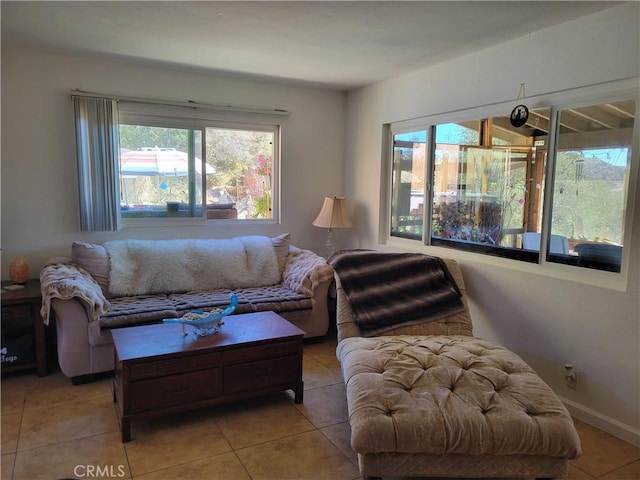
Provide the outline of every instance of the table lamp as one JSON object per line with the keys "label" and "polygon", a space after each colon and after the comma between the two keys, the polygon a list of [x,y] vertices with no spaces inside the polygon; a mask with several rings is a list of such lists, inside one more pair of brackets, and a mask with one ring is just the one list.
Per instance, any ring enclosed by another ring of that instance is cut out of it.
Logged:
{"label": "table lamp", "polygon": [[324,245],[327,257],[335,250],[332,244],[333,229],[340,228],[348,228],[352,227],[352,223],[347,214],[345,198],[341,197],[325,197],[322,207],[318,215],[312,224],[315,226],[328,229],[326,243]]}

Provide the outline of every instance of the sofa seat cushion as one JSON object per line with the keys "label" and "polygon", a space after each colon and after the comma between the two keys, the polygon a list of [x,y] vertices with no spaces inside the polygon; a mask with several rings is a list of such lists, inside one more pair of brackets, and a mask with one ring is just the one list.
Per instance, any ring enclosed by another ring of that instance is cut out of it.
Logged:
{"label": "sofa seat cushion", "polygon": [[239,302],[234,313],[238,314],[263,311],[284,312],[294,310],[304,310],[312,308],[312,299],[306,295],[291,290],[281,285],[250,288],[232,290],[223,290],[208,292],[193,292],[112,298],[108,312],[99,319],[100,329],[139,325],[159,322],[166,318],[177,318],[192,310],[209,311],[214,308],[224,308],[230,304],[230,293],[235,293],[238,297]]}
{"label": "sofa seat cushion", "polygon": [[310,297],[291,290],[281,285],[249,288],[211,292],[191,292],[180,294],[172,294],[168,296],[181,316],[191,310],[202,310],[206,311],[218,307],[226,307],[229,303],[229,295],[234,292],[238,298],[238,305],[234,313],[238,314],[262,311],[282,311],[312,308],[312,302]]}
{"label": "sofa seat cushion", "polygon": [[370,338],[354,337],[340,341],[337,351],[346,385],[352,446],[360,454],[380,452],[483,455],[538,455],[572,458],[579,456],[580,443],[569,413],[554,393],[520,357],[499,345],[468,336],[420,336],[405,335]]}
{"label": "sofa seat cushion", "polygon": [[[171,294],[168,297],[174,306],[177,312],[179,317],[193,310],[209,311],[215,308],[226,308],[230,303],[230,295],[234,291],[225,289],[208,292],[201,291]],[[238,298],[239,302],[234,313],[247,313],[252,311],[250,305],[243,299]]]}
{"label": "sofa seat cushion", "polygon": [[109,301],[110,305],[107,313],[100,317],[99,324],[101,329],[108,328],[112,328],[158,322],[165,318],[177,317],[177,313],[174,303],[165,295],[151,295],[149,296],[137,296],[113,298]]}
{"label": "sofa seat cushion", "polygon": [[241,301],[245,301],[251,305],[252,311],[256,312],[263,311],[268,311],[281,312],[283,311],[312,309],[312,299],[306,295],[289,289],[281,285],[276,285],[267,287],[238,289],[235,292]]}

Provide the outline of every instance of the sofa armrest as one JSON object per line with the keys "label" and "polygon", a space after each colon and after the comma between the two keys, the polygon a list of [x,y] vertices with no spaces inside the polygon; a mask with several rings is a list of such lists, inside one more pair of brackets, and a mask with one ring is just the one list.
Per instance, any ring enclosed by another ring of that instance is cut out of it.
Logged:
{"label": "sofa armrest", "polygon": [[327,264],[325,259],[310,250],[304,250],[293,248],[290,251],[283,273],[283,285],[292,290],[314,297],[314,292],[321,285],[326,286],[327,288],[323,288],[325,294],[329,284],[333,278],[333,268]]}
{"label": "sofa armrest", "polygon": [[95,372],[104,371],[113,369],[113,346],[106,355],[98,352],[99,348],[106,349],[112,344],[110,333],[104,337],[100,336],[99,321],[91,321],[90,313],[86,304],[78,299],[74,298],[65,300],[56,298],[51,301],[52,316],[55,315],[57,357],[57,361],[61,371],[75,383],[75,378],[89,375]]}
{"label": "sofa armrest", "polygon": [[42,301],[41,314],[45,324],[48,324],[51,307],[51,303],[53,299],[69,300],[74,299],[81,301],[87,309],[89,321],[95,321],[102,315],[108,311],[109,303],[104,296],[100,286],[86,270],[72,263],[62,262],[47,264],[40,273]]}
{"label": "sofa armrest", "polygon": [[301,313],[302,317],[292,321],[304,330],[307,338],[325,335],[329,328],[328,290],[333,281],[333,268],[326,263],[325,259],[310,251],[291,247],[283,274],[283,286],[292,290],[309,296],[312,301],[312,309]]}

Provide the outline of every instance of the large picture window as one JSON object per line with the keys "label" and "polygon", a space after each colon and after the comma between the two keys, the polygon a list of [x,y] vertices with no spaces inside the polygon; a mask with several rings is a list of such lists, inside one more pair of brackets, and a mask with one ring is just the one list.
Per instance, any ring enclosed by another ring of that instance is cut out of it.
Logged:
{"label": "large picture window", "polygon": [[125,115],[119,126],[120,146],[120,205],[122,218],[198,217],[207,219],[246,220],[270,220],[274,218],[274,193],[278,153],[278,127],[269,125],[240,125],[219,123],[183,127],[180,119],[174,120],[175,126],[163,126],[173,122],[169,119],[163,119],[161,127],[154,123],[154,118],[135,117],[134,122]]}
{"label": "large picture window", "polygon": [[402,124],[391,125],[391,173],[390,236],[420,240],[424,243],[531,262],[552,262],[620,273],[625,235],[625,222],[631,182],[632,138],[636,108],[634,99],[558,109],[552,107],[532,109],[526,123],[518,128],[511,125],[509,114],[444,123],[424,121],[422,125],[415,120],[405,129]]}

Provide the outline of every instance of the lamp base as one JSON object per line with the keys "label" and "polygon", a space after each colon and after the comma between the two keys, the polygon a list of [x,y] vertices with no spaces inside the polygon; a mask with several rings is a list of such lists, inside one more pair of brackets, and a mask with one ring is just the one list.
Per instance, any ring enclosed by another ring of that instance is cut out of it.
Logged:
{"label": "lamp base", "polygon": [[332,243],[333,236],[333,232],[332,229],[328,229],[326,241],[324,245],[325,255],[325,259],[328,258],[334,253],[335,249]]}

